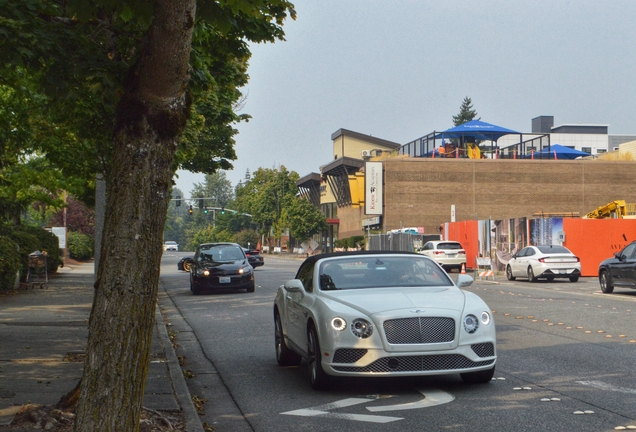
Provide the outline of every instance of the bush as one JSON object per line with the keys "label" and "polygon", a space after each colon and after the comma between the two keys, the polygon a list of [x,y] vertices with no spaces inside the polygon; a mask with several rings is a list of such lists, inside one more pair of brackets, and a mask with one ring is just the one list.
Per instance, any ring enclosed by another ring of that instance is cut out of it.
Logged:
{"label": "bush", "polygon": [[39,242],[36,236],[17,230],[13,231],[9,236],[19,247],[19,255],[21,271],[21,281],[26,281],[29,265],[29,254],[38,250],[39,250]]}
{"label": "bush", "polygon": [[0,291],[5,291],[13,288],[18,269],[20,268],[20,254],[18,250],[18,245],[16,242],[5,236],[0,236]]}
{"label": "bush", "polygon": [[357,248],[359,244],[362,250],[365,248],[365,244],[366,240],[364,236],[355,236],[347,238],[334,241],[334,247],[345,248]]}
{"label": "bush", "polygon": [[81,261],[83,260],[87,260],[93,257],[94,246],[92,237],[88,235],[75,232],[69,232],[67,236],[67,244],[70,257]]}
{"label": "bush", "polygon": [[38,240],[39,245],[36,249],[28,251],[31,253],[37,250],[47,253],[47,272],[56,272],[58,268],[63,264],[63,259],[59,245],[59,240],[56,235],[44,229],[35,227],[23,225],[15,228],[20,231],[35,236]]}

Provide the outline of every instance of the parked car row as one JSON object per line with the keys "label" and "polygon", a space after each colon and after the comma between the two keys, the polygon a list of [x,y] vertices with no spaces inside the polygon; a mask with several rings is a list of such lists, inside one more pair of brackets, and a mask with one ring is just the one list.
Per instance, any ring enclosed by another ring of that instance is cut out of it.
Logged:
{"label": "parked car row", "polygon": [[[547,245],[543,246],[528,246],[513,254],[505,268],[506,278],[512,282],[518,278],[526,279],[530,282],[535,282],[541,278],[550,281],[564,277],[572,282],[577,282],[581,276],[581,265],[580,258],[575,255],[567,248],[559,245]],[[598,272],[599,281],[602,292],[607,293],[612,293],[615,287],[636,289],[636,240],[611,257],[601,262]],[[466,251],[458,241],[429,241],[419,249],[418,253],[429,257],[435,261],[447,271],[455,269],[459,270],[466,265]]]}

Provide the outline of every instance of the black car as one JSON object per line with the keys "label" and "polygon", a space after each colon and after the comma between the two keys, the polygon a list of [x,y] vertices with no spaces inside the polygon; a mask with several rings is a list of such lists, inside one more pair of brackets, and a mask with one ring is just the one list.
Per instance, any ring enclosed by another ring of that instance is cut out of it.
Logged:
{"label": "black car", "polygon": [[247,257],[251,266],[254,268],[256,267],[263,266],[264,264],[264,259],[262,255],[260,254],[260,250],[256,249],[253,249],[243,248],[243,250]]}
{"label": "black car", "polygon": [[615,287],[620,287],[636,289],[636,241],[634,241],[619,252],[614,253],[614,257],[602,261],[599,267],[599,280],[601,289],[603,293],[612,293]]}
{"label": "black car", "polygon": [[254,271],[241,247],[234,243],[208,243],[199,245],[190,265],[190,289],[194,295],[198,295],[204,290],[232,290],[244,289],[248,292],[255,292]]}
{"label": "black car", "polygon": [[177,264],[177,269],[182,271],[186,271],[189,272],[193,261],[193,257],[191,256],[187,256],[182,258],[181,258],[179,262]]}

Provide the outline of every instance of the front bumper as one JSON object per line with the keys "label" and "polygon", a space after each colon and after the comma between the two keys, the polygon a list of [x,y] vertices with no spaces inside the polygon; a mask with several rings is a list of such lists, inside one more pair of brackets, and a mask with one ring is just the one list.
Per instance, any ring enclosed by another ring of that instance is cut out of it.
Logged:
{"label": "front bumper", "polygon": [[[213,275],[207,276],[193,276],[192,280],[193,288],[199,290],[215,290],[238,289],[244,289],[249,287],[254,283],[253,272],[245,275],[217,276]],[[230,282],[221,282],[222,277],[230,277]]]}
{"label": "front bumper", "polygon": [[322,367],[327,374],[339,376],[414,376],[437,375],[470,372],[490,369],[496,364],[495,344],[490,342],[467,345],[461,345],[452,350],[417,352],[389,353],[382,349],[338,348],[331,354],[323,357]]}

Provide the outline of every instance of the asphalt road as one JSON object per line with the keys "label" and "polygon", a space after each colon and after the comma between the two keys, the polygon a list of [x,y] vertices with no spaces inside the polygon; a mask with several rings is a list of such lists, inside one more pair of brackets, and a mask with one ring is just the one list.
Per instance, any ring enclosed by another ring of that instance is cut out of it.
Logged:
{"label": "asphalt road", "polygon": [[294,276],[300,260],[265,255],[266,265],[256,269],[256,293],[234,292],[193,296],[189,291],[189,275],[176,270],[176,261],[187,253],[164,253],[161,282],[166,292],[160,300],[164,314],[170,322],[189,378],[187,382],[193,397],[207,399],[201,419],[219,431],[386,431],[462,430],[505,431],[607,431],[636,428],[636,291],[617,290],[611,295],[601,294],[596,278],[582,278],[576,283],[561,281],[530,283],[521,279],[511,283],[498,276],[497,284],[477,280],[469,289],[482,297],[494,312],[497,327],[498,357],[495,379],[488,384],[471,386],[463,384],[458,375],[431,378],[387,379],[341,379],[332,389],[322,392],[312,391],[304,367],[280,368],[275,361],[272,307],[277,286]]}

